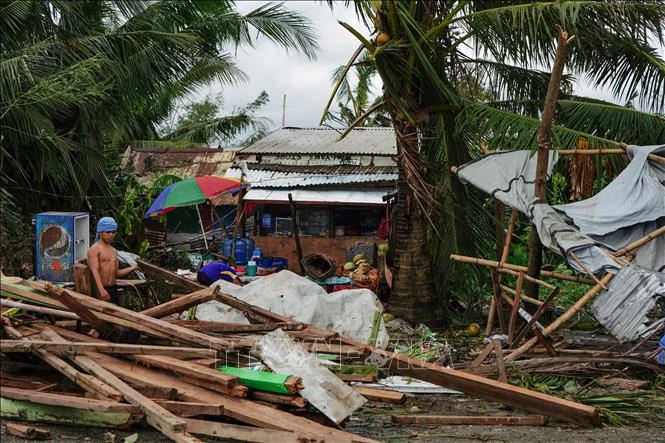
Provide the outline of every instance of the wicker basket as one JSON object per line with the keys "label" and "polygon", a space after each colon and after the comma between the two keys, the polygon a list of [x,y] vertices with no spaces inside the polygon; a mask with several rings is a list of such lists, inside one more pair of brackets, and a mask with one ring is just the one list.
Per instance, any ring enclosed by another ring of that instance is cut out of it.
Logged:
{"label": "wicker basket", "polygon": [[330,257],[324,254],[314,253],[303,258],[302,263],[306,273],[310,277],[316,279],[323,279],[334,276],[337,270],[335,261]]}

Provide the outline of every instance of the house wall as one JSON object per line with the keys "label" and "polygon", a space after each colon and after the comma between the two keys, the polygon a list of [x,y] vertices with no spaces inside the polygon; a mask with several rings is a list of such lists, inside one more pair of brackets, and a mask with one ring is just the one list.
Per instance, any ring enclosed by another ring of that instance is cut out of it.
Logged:
{"label": "house wall", "polygon": [[[360,242],[365,243],[375,242],[376,244],[385,242],[374,237],[346,237],[336,238],[314,237],[300,237],[303,256],[304,257],[312,253],[322,253],[332,257],[335,261],[338,267],[343,265],[346,261],[346,248]],[[300,268],[298,262],[294,237],[273,237],[253,236],[252,238],[255,242],[255,247],[262,248],[264,256],[277,256],[287,258],[289,265],[289,270],[300,274]]]}

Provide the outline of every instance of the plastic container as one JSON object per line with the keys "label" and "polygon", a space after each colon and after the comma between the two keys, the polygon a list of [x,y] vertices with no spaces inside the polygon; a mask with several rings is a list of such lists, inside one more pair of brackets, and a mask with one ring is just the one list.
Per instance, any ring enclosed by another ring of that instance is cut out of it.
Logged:
{"label": "plastic container", "polygon": [[263,254],[262,252],[262,248],[254,248],[252,254],[252,260],[262,258]]}
{"label": "plastic container", "polygon": [[257,265],[255,261],[250,260],[247,264],[247,270],[246,275],[251,277],[256,276],[257,272]]}
{"label": "plastic container", "polygon": [[[254,248],[254,241],[248,237],[242,238],[239,234],[236,238],[236,244],[234,258],[237,265],[245,266],[250,258],[249,254]],[[222,243],[222,255],[226,257],[230,257],[233,243],[232,236],[231,235]]]}

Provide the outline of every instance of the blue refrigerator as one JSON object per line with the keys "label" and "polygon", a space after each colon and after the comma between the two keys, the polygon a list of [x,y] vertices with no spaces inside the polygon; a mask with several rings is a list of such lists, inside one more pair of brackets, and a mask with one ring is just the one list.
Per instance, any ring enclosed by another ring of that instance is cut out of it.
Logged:
{"label": "blue refrigerator", "polygon": [[86,257],[89,246],[89,214],[85,212],[46,212],[35,215],[35,274],[40,279],[55,282],[70,282],[74,281],[73,272],[73,266],[76,261]]}

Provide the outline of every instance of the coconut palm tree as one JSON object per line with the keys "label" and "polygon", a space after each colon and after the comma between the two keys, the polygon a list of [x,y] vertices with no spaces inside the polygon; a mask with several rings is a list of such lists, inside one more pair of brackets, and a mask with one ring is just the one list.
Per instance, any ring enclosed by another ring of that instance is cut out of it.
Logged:
{"label": "coconut palm tree", "polygon": [[266,4],[244,15],[237,12],[233,1],[171,0],[92,0],[70,1],[42,0],[0,0],[0,80],[2,84],[0,100],[0,146],[2,161],[1,186],[12,200],[1,209],[16,212],[17,208],[29,213],[43,205],[53,208],[81,208],[81,202],[102,203],[111,195],[106,173],[108,160],[117,157],[117,147],[122,141],[157,139],[157,127],[183,96],[213,81],[232,86],[247,78],[236,66],[232,51],[240,45],[252,45],[257,35],[270,39],[278,46],[299,51],[313,59],[317,50],[315,34],[306,18],[288,11],[280,4]]}
{"label": "coconut palm tree", "polygon": [[[395,129],[399,172],[395,241],[392,307],[408,319],[435,323],[440,317],[445,284],[450,274],[449,254],[454,251],[472,254],[480,239],[493,235],[478,199],[448,173],[449,167],[467,162],[477,151],[480,140],[496,148],[535,149],[539,120],[547,88],[559,27],[576,37],[567,62],[562,92],[568,91],[578,75],[594,86],[609,90],[620,99],[634,98],[642,110],[560,93],[553,135],[554,147],[572,147],[582,137],[592,146],[615,146],[621,141],[646,144],[662,142],[665,122],[660,115],[665,107],[665,63],[656,48],[664,39],[665,5],[661,2],[600,1],[456,0],[406,1],[378,1],[360,0],[344,4],[352,5],[372,35],[342,23],[361,43],[345,67],[347,72],[357,58],[366,52],[383,81],[383,105],[388,109]],[[491,100],[478,100],[463,94],[459,79],[475,76],[495,95]],[[331,7],[338,2],[327,1]]]}

